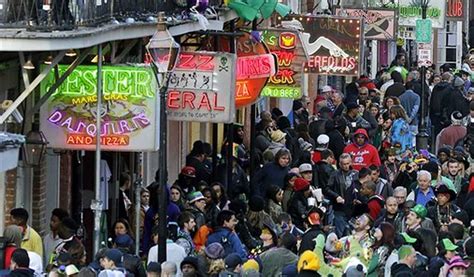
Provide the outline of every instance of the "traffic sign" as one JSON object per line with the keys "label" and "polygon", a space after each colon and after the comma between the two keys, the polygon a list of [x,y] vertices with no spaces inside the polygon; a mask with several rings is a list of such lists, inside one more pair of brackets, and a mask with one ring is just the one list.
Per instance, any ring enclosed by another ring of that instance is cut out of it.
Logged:
{"label": "traffic sign", "polygon": [[421,67],[423,66],[428,67],[432,65],[432,47],[431,43],[418,43],[418,66]]}
{"label": "traffic sign", "polygon": [[432,39],[432,21],[429,19],[420,19],[416,20],[416,42],[419,43],[431,43]]}

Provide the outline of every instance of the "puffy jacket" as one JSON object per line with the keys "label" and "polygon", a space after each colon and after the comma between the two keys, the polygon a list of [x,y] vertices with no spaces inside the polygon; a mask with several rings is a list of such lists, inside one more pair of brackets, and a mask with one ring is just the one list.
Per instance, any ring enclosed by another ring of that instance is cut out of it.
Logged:
{"label": "puffy jacket", "polygon": [[364,135],[366,139],[366,143],[361,146],[358,145],[354,142],[346,146],[343,153],[349,153],[352,157],[353,163],[352,167],[356,170],[359,170],[365,167],[369,167],[371,165],[375,165],[379,167],[381,166],[381,163],[377,149],[372,145],[367,142],[369,138],[366,129],[359,129],[354,133],[354,137],[360,134]]}

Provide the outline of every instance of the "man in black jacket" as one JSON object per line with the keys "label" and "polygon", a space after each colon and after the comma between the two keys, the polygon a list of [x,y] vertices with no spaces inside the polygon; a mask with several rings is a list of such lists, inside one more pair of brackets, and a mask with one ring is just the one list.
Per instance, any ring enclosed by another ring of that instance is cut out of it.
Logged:
{"label": "man in black jacket", "polygon": [[401,246],[398,252],[399,261],[393,265],[392,265],[391,269],[391,273],[393,277],[407,277],[414,276],[414,273],[413,268],[416,262],[416,254],[415,250],[412,246],[406,245],[402,245],[404,246]]}
{"label": "man in black jacket", "polygon": [[453,78],[452,74],[448,72],[444,72],[442,76],[441,82],[436,85],[433,89],[429,103],[430,103],[429,108],[429,115],[432,123],[434,127],[434,133],[437,134],[445,127],[446,127],[450,124],[449,119],[445,123],[446,119],[443,119],[442,115],[443,105],[443,100],[444,96],[448,94],[453,88],[450,84]]}
{"label": "man in black jacket", "polygon": [[331,175],[335,170],[333,166],[332,165],[334,161],[334,154],[331,150],[327,149],[326,149],[321,152],[321,160],[317,162],[315,166],[317,181],[317,187],[320,187],[328,183],[329,179]]}
{"label": "man in black jacket", "polygon": [[340,168],[336,171],[332,173],[327,184],[328,185],[321,184],[323,193],[328,199],[332,201],[335,216],[334,221],[338,237],[342,237],[346,231],[348,231],[347,221],[352,214],[353,200],[355,200],[354,182],[358,179],[358,172],[352,169],[352,159],[350,155],[344,152],[339,159],[339,164]]}

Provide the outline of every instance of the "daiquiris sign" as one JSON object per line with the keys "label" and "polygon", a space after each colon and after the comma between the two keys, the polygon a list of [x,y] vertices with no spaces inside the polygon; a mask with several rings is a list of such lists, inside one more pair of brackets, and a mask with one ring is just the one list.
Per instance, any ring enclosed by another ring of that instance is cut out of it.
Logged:
{"label": "daiquiris sign", "polygon": [[[49,147],[62,149],[89,150],[95,149],[97,131],[100,132],[101,143],[103,150],[124,151],[154,151],[158,149],[157,127],[157,103],[155,95],[156,87],[153,74],[149,68],[126,66],[104,66],[102,70],[103,82],[103,103],[100,114],[97,115],[97,66],[78,66],[41,108],[41,128],[49,142]],[[55,82],[54,72],[51,72],[41,84],[41,93],[45,94]],[[96,117],[101,116],[101,129],[97,130],[96,125]],[[68,65],[59,65],[59,74],[66,71]]]}
{"label": "daiquiris sign", "polygon": [[[235,81],[236,55],[222,52],[191,52],[180,54],[179,64],[176,67],[170,78],[167,105],[169,120],[182,121],[203,122],[226,123],[233,122],[235,114]],[[252,71],[248,68],[248,72]]]}

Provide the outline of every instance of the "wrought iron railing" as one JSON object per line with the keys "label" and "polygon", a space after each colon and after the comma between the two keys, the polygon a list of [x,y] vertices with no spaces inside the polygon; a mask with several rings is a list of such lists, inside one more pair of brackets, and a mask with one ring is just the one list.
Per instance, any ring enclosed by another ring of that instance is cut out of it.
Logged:
{"label": "wrought iron railing", "polygon": [[162,11],[167,10],[166,0],[0,0],[0,28],[27,28],[31,30],[41,30],[48,31],[74,29],[80,26],[97,26],[109,22],[113,20],[124,21],[132,19],[136,21],[146,21],[149,16],[156,15],[158,11]]}

